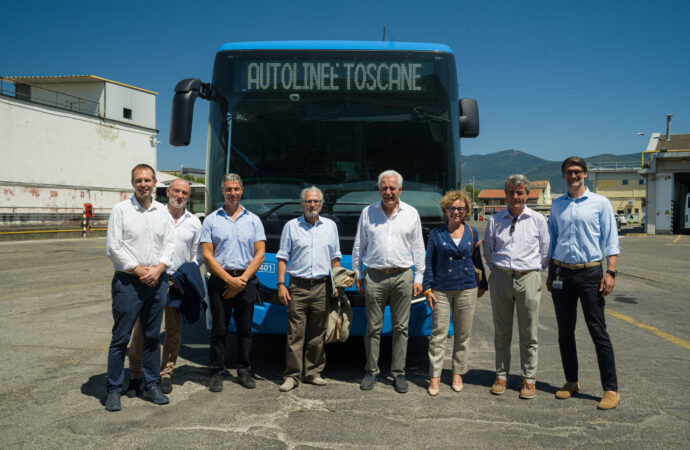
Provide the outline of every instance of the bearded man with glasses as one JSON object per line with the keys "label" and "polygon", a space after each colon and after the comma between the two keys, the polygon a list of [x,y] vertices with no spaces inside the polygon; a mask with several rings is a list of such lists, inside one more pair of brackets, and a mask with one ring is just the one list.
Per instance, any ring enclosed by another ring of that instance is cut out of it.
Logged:
{"label": "bearded man with glasses", "polygon": [[516,174],[505,178],[505,189],[507,208],[491,217],[485,231],[484,242],[485,257],[491,272],[489,278],[489,289],[493,314],[496,379],[490,390],[491,394],[500,395],[505,392],[510,365],[510,350],[514,311],[517,311],[522,379],[519,397],[523,399],[535,398],[538,355],[538,319],[541,294],[541,281],[540,270],[546,270],[549,261],[550,238],[546,220],[543,215],[527,207],[526,203],[530,190],[530,182],[524,175]]}

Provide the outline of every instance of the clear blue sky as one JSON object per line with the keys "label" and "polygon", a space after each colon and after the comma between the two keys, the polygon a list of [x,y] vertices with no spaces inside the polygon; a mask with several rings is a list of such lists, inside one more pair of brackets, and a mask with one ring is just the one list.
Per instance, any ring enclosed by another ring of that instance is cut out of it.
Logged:
{"label": "clear blue sky", "polygon": [[9,2],[0,7],[0,37],[4,45],[0,55],[0,75],[58,75],[93,74],[158,92],[157,121],[159,133],[158,168],[165,170],[181,166],[205,168],[207,103],[197,102],[192,144],[187,148],[174,148],[168,144],[170,109],[174,85],[183,78],[198,77],[210,82],[214,53],[222,43],[233,41],[316,39],[381,40],[383,26],[387,26],[389,40],[446,43],[456,52],[461,97],[477,98],[480,107],[481,137],[462,140],[463,154],[484,154],[515,148],[546,159],[559,160],[572,154],[588,156],[604,153],[623,154],[644,151],[648,138],[637,136],[636,132],[665,132],[665,113],[673,113],[672,133],[690,133],[690,4],[687,0],[614,2],[609,0],[545,1],[369,1],[220,1],[216,2],[144,1],[134,2],[38,1]]}

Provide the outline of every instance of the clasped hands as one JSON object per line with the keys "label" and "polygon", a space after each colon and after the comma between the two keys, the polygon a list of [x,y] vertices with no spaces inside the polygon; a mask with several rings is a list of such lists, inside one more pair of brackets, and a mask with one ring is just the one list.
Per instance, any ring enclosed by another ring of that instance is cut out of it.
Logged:
{"label": "clasped hands", "polygon": [[161,275],[165,269],[165,265],[161,264],[155,266],[137,266],[131,271],[138,277],[141,282],[147,286],[152,287],[156,286],[158,282]]}

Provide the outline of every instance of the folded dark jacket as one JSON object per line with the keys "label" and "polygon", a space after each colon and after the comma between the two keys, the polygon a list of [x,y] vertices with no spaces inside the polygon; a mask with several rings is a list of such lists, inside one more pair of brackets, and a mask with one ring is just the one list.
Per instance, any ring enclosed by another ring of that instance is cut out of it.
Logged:
{"label": "folded dark jacket", "polygon": [[180,266],[176,272],[172,275],[176,288],[171,288],[167,306],[178,309],[187,322],[191,324],[197,321],[202,313],[201,308],[207,309],[204,300],[206,294],[204,285],[199,268],[195,263],[188,262]]}

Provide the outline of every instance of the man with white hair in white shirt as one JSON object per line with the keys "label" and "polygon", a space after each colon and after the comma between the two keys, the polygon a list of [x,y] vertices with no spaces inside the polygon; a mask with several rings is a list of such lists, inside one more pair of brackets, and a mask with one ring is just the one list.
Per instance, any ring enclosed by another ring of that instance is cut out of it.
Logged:
{"label": "man with white hair in white shirt", "polygon": [[173,230],[166,207],[152,198],[152,193],[156,183],[155,171],[150,165],[140,164],[131,169],[131,183],[136,193],[130,198],[115,205],[110,215],[107,232],[106,254],[113,263],[115,271],[111,286],[112,298],[112,311],[114,322],[108,356],[106,410],[118,412],[121,408],[120,398],[124,379],[124,361],[128,343],[136,320],[140,319],[143,330],[143,376],[145,388],[144,399],[157,404],[167,404],[170,400],[159,390],[159,372],[160,356],[159,335],[168,288],[168,279],[164,272],[172,263],[175,244]]}
{"label": "man with white hair in white shirt", "polygon": [[[377,381],[379,370],[378,364],[381,332],[385,306],[390,304],[393,333],[391,370],[395,390],[400,393],[407,392],[408,386],[405,376],[405,365],[407,348],[409,319],[412,296],[422,295],[422,284],[425,265],[425,253],[420,216],[415,208],[398,199],[402,191],[403,177],[395,170],[386,170],[378,176],[378,185],[381,201],[365,207],[359,219],[352,255],[352,266],[357,278],[357,288],[360,294],[365,294],[365,308],[367,320],[366,334],[364,339],[366,356],[365,374],[360,385],[361,390],[372,390]],[[366,273],[361,269],[366,265]]]}

